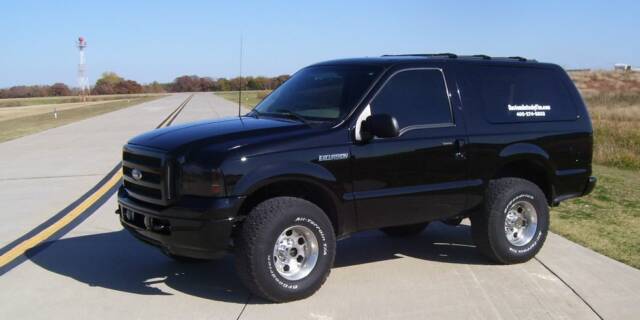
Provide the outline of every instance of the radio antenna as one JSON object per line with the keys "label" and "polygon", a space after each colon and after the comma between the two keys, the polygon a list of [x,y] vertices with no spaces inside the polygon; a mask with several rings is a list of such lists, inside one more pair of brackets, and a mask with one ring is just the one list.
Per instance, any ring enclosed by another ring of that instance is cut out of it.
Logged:
{"label": "radio antenna", "polygon": [[243,50],[243,37],[241,34],[240,41],[240,52],[239,57],[240,55],[239,64],[239,80],[238,101],[238,117],[241,118],[241,111],[242,91],[243,81],[242,74],[242,70]]}

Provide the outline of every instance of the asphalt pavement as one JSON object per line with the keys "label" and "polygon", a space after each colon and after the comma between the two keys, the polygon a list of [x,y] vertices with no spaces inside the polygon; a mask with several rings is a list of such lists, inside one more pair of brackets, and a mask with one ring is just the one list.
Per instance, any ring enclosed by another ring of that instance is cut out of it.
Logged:
{"label": "asphalt pavement", "polygon": [[[122,229],[114,212],[116,204],[112,188],[87,206],[87,212],[8,264],[0,277],[0,319],[78,319],[82,318],[121,319],[499,319],[637,319],[640,312],[640,271],[610,259],[552,233],[537,258],[523,264],[504,266],[491,264],[475,249],[466,224],[456,227],[433,222],[419,238],[392,239],[376,231],[360,233],[339,242],[335,265],[328,280],[318,293],[305,300],[282,304],[273,304],[251,296],[242,286],[234,272],[232,256],[213,262],[185,264],[170,260],[157,250],[134,239]],[[88,192],[107,176],[121,158],[121,147],[133,135],[156,128],[192,95],[185,92],[0,144],[0,254],[30,239],[48,227],[53,217],[65,214],[92,192]],[[237,105],[208,93],[195,93],[173,120],[173,124],[237,114]]]}

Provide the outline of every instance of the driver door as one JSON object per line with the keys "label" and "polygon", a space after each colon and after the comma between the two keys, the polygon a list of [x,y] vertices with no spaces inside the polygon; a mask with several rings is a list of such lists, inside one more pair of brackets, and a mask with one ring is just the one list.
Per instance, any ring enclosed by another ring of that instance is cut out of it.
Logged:
{"label": "driver door", "polygon": [[[383,139],[375,138],[367,142],[357,142],[352,145],[353,198],[356,203],[359,229],[367,229],[424,222],[457,215],[465,208],[466,195],[467,163],[464,155],[465,133],[461,118],[454,115],[444,71],[439,68],[414,68],[397,70],[390,76],[371,100],[358,121],[364,120],[367,114],[387,113],[397,119],[400,131],[398,137]],[[355,128],[360,128],[357,122]]]}

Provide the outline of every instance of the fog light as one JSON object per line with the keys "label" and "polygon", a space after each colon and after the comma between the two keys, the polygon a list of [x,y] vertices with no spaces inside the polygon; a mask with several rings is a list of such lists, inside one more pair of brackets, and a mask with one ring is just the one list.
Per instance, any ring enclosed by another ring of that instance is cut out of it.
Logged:
{"label": "fog light", "polygon": [[147,217],[144,218],[144,224],[147,230],[153,230],[153,218],[147,216]]}
{"label": "fog light", "polygon": [[123,211],[125,220],[130,221],[134,221],[135,217],[135,213],[131,210],[126,208],[123,208]]}

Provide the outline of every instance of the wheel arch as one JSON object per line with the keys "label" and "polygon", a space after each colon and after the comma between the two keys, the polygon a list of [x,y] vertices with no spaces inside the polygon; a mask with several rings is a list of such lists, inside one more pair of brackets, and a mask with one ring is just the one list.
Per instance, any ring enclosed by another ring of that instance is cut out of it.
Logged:
{"label": "wheel arch", "polygon": [[[339,214],[340,204],[336,191],[331,189],[336,181],[332,174],[322,167],[316,166],[303,166],[288,164],[286,171],[273,166],[260,172],[255,172],[239,183],[234,191],[246,197],[241,204],[237,216],[244,217],[258,204],[267,199],[280,196],[290,196],[304,199],[313,203],[322,209],[330,220],[336,234],[341,234],[343,229],[343,217]],[[263,174],[268,170],[270,174]]]}
{"label": "wheel arch", "polygon": [[547,152],[539,146],[528,143],[517,143],[506,147],[499,153],[500,161],[491,179],[507,177],[515,177],[524,179],[530,181],[538,186],[543,192],[547,199],[547,203],[551,205],[555,196],[555,190],[554,175],[555,169]]}

